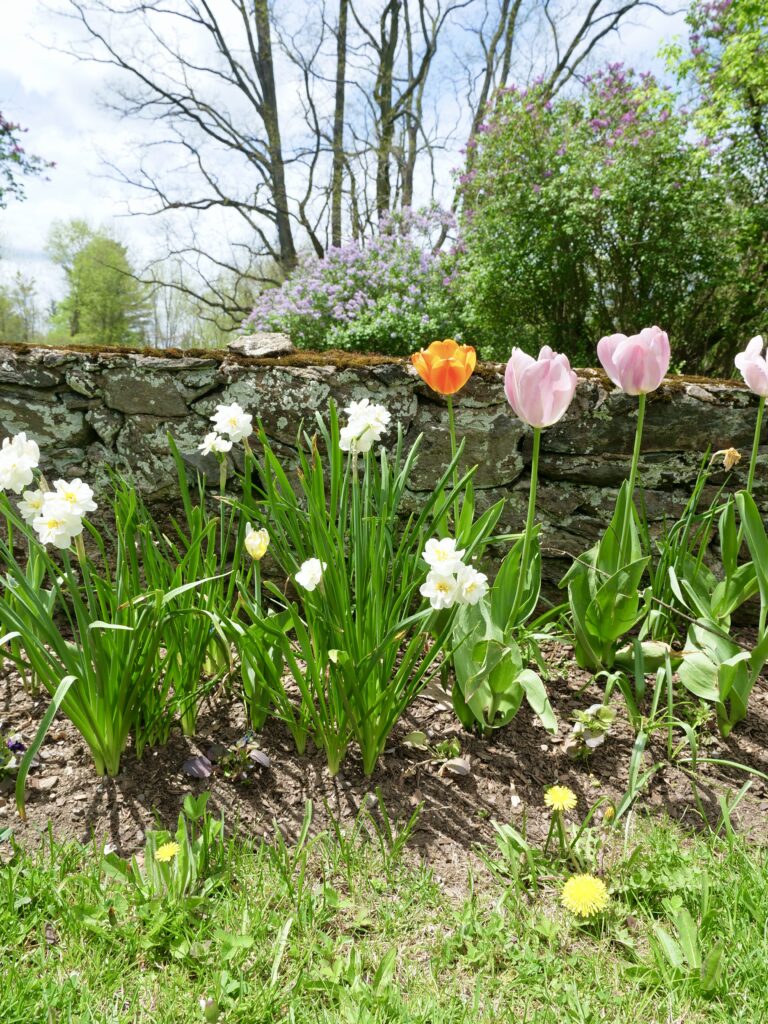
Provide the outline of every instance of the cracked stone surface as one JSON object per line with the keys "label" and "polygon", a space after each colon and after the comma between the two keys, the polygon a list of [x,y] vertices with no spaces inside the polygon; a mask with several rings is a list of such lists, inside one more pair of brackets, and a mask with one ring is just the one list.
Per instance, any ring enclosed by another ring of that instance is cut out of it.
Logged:
{"label": "cracked stone surface", "polygon": [[[172,434],[188,466],[218,479],[218,464],[196,451],[217,404],[238,402],[260,420],[276,449],[290,461],[301,426],[313,430],[315,413],[325,414],[332,398],[340,409],[366,396],[385,405],[402,429],[407,447],[423,434],[417,467],[406,502],[415,509],[433,487],[451,458],[446,401],[428,389],[407,363],[349,365],[341,356],[337,366],[305,359],[300,366],[282,358],[250,364],[242,355],[188,356],[8,347],[0,346],[0,437],[24,430],[40,443],[45,474],[85,476],[98,492],[107,490],[109,465],[129,471],[136,487],[149,499],[172,500],[176,494],[176,475],[166,436]],[[629,468],[638,403],[613,389],[600,370],[582,370],[575,400],[562,421],[543,433],[538,507],[544,548],[550,559],[549,578],[556,578],[559,560],[592,544],[610,518],[617,491]],[[657,525],[681,511],[707,450],[739,448],[744,457],[733,473],[732,487],[744,486],[758,400],[741,383],[673,377],[648,399],[641,468],[648,519]],[[499,529],[519,530],[525,518],[531,454],[531,432],[513,416],[504,398],[502,366],[484,366],[455,398],[457,432],[465,442],[464,467],[477,463],[475,482],[478,513],[505,498]],[[767,447],[762,449],[755,494],[764,509],[768,509]],[[719,469],[704,496],[708,501],[725,478]],[[231,461],[241,465],[242,452],[235,450]],[[383,439],[394,445],[396,428]],[[763,440],[768,447],[768,421]]]}

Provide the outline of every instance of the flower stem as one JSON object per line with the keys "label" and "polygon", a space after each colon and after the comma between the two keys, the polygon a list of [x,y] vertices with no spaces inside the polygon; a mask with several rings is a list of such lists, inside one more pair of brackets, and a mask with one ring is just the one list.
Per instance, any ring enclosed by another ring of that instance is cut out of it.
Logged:
{"label": "flower stem", "polygon": [[639,399],[637,423],[629,482],[629,500],[632,501],[636,484],[637,472],[642,442],[642,437],[645,414],[646,400],[647,396],[644,394],[640,394]]}
{"label": "flower stem", "polygon": [[531,475],[526,523],[515,595],[509,621],[514,625],[519,606],[524,595],[524,588],[527,577],[528,563],[535,524],[535,514],[537,490],[538,467],[540,450],[541,428],[533,428],[533,446],[531,466]]}
{"label": "flower stem", "polygon": [[259,618],[261,619],[262,612],[261,589],[261,582],[260,565],[258,561],[255,561],[253,566],[254,570],[254,585],[255,605]]}
{"label": "flower stem", "polygon": [[[452,461],[456,459],[457,446],[454,408],[453,401],[453,395],[446,395],[449,421],[449,428],[451,444],[451,455]],[[456,535],[458,528],[460,515],[457,489],[459,481],[458,465],[455,464],[453,474],[454,496],[454,535]]]}
{"label": "flower stem", "polygon": [[637,478],[637,473],[642,444],[642,436],[644,423],[646,403],[646,394],[639,394],[639,399],[637,421],[629,481],[627,506],[621,530],[620,555],[622,564],[627,565],[631,558],[625,554],[628,533],[630,533],[630,524],[633,511],[633,499]]}
{"label": "flower stem", "polygon": [[746,490],[748,494],[752,494],[762,427],[763,416],[765,407],[766,399],[762,395],[759,399],[755,429],[747,483]]}

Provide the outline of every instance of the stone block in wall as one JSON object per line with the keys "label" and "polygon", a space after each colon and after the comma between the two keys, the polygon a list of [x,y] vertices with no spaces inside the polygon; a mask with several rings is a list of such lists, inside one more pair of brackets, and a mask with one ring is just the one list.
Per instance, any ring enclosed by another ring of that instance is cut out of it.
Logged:
{"label": "stone block in wall", "polygon": [[[47,475],[84,475],[98,491],[107,486],[109,465],[131,473],[138,489],[151,501],[175,500],[177,477],[165,434],[170,430],[190,467],[218,479],[218,464],[197,450],[217,404],[237,401],[263,423],[275,448],[290,470],[300,423],[312,430],[316,410],[325,414],[330,397],[342,407],[365,396],[385,405],[402,425],[407,443],[425,433],[419,465],[405,500],[415,511],[448,463],[450,452],[446,401],[426,387],[407,362],[339,358],[336,365],[302,352],[257,365],[235,356],[197,357],[67,350],[0,348],[0,436],[25,430],[40,443]],[[628,472],[637,414],[637,401],[616,391],[600,371],[582,371],[575,399],[563,421],[543,433],[538,507],[548,584],[556,581],[572,555],[592,545],[610,519],[618,488]],[[688,497],[706,448],[738,447],[744,454],[728,485],[734,489],[744,486],[758,400],[739,383],[673,377],[649,398],[640,469],[649,523],[654,530],[679,513]],[[504,398],[501,366],[482,366],[455,399],[458,434],[466,440],[464,466],[477,462],[476,503],[479,514],[502,498],[506,499],[499,529],[518,532],[524,523],[530,474],[531,432],[514,417]],[[763,447],[754,493],[764,509],[768,500],[768,448]],[[707,504],[726,477],[719,466],[703,499]],[[236,447],[231,456],[236,465],[243,453]],[[390,446],[396,433],[392,429],[384,439]],[[768,418],[763,439],[768,445]]]}

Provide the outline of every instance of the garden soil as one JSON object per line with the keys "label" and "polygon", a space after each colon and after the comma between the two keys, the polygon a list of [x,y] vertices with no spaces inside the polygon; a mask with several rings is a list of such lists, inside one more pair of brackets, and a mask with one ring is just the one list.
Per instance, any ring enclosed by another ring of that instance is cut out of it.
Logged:
{"label": "garden soil", "polygon": [[[129,747],[117,778],[97,778],[88,751],[75,729],[60,715],[56,717],[28,779],[26,823],[16,816],[12,778],[0,779],[0,827],[12,825],[17,843],[31,848],[45,839],[49,825],[56,836],[109,845],[123,856],[141,848],[148,827],[174,828],[185,794],[211,791],[210,810],[223,814],[228,832],[271,841],[278,828],[288,841],[299,833],[308,800],[313,806],[312,832],[328,829],[334,820],[347,827],[368,816],[383,829],[385,815],[397,830],[418,813],[408,847],[412,856],[427,862],[449,887],[463,888],[469,863],[475,863],[478,844],[493,843],[494,821],[507,822],[539,842],[549,826],[543,803],[544,789],[554,783],[566,784],[578,795],[578,809],[570,816],[577,820],[601,797],[618,803],[626,789],[634,737],[617,693],[614,702],[618,715],[606,742],[585,761],[573,761],[564,750],[574,711],[601,700],[600,686],[572,663],[570,649],[559,643],[545,648],[551,672],[546,686],[560,725],[557,736],[549,736],[525,704],[512,723],[486,738],[462,730],[447,701],[434,691],[420,697],[395,729],[374,776],[366,778],[353,748],[339,775],[331,778],[319,750],[298,757],[287,729],[272,720],[256,738],[256,760],[246,758],[246,772],[226,768],[226,752],[247,735],[247,724],[239,702],[219,693],[201,713],[197,737],[189,739],[174,731],[167,746],[146,750],[139,761]],[[682,768],[667,766],[655,775],[636,806],[638,813],[665,814],[692,828],[704,827],[701,811],[715,827],[721,817],[721,800],[733,801],[746,781],[753,780],[732,814],[733,827],[760,842],[768,839],[768,785],[758,776],[723,765],[699,764],[695,784]],[[704,728],[700,756],[738,763],[768,776],[768,680],[761,679],[752,694],[748,718],[724,741],[711,721]],[[47,706],[47,696],[34,698],[24,691],[17,673],[7,667],[0,679],[0,730],[30,741]],[[653,734],[644,765],[666,759],[666,731]],[[213,763],[209,778],[190,777],[185,762],[202,754]],[[413,733],[426,733],[428,747],[413,743]]]}

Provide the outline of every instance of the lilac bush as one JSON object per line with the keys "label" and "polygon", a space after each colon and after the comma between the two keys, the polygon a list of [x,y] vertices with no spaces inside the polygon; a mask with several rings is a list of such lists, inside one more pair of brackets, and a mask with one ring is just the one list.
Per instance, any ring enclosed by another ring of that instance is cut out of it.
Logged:
{"label": "lilac bush", "polygon": [[298,347],[319,350],[328,348],[406,354],[438,337],[460,333],[460,311],[454,288],[457,245],[446,252],[434,250],[437,235],[455,228],[453,215],[435,208],[418,211],[407,210],[381,220],[379,234],[364,244],[352,240],[341,246],[329,248],[323,258],[308,255],[282,287],[263,292],[243,326],[244,332],[277,331],[287,333]]}
{"label": "lilac bush", "polygon": [[462,288],[467,300],[467,319],[483,355],[506,353],[511,334],[520,346],[535,352],[543,342],[579,361],[592,358],[591,339],[643,323],[663,322],[678,341],[678,350],[690,369],[699,368],[732,319],[737,261],[737,214],[715,150],[695,133],[691,117],[679,106],[677,96],[647,73],[638,74],[615,62],[585,81],[582,92],[551,100],[544,85],[501,89],[468,149],[467,167],[462,177],[462,225],[467,254],[463,265]]}

